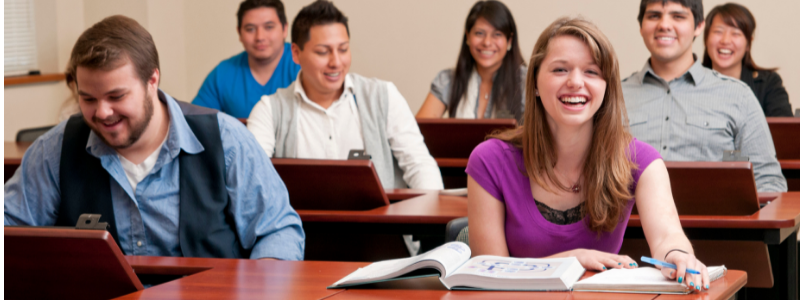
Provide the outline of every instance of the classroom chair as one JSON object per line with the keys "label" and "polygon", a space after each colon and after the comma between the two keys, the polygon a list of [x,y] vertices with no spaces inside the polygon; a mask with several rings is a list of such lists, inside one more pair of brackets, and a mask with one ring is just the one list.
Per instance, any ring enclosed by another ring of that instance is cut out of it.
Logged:
{"label": "classroom chair", "polygon": [[468,217],[463,217],[461,218],[454,219],[447,223],[446,227],[445,242],[460,241],[465,243],[469,246],[468,229]]}
{"label": "classroom chair", "polygon": [[23,129],[18,132],[16,136],[16,142],[33,142],[37,138],[42,135],[55,126],[56,125],[52,125],[43,127]]}

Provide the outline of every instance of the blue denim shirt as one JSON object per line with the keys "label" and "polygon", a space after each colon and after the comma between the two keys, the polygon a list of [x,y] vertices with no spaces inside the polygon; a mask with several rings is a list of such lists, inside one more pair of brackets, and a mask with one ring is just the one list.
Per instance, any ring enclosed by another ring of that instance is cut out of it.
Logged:
{"label": "blue denim shirt", "polygon": [[[167,140],[161,147],[156,164],[149,174],[132,190],[115,150],[106,145],[95,133],[91,131],[85,150],[101,160],[102,167],[109,173],[113,206],[120,244],[125,254],[157,256],[181,256],[179,237],[179,154],[181,150],[194,154],[205,151],[186,122],[181,110],[173,98],[165,94],[170,115],[170,126]],[[287,189],[265,153],[241,122],[223,113],[217,113],[225,159],[226,175],[226,188],[231,199],[230,214],[234,216],[236,233],[243,248],[252,250],[250,258],[268,257],[286,260],[302,260],[304,252],[304,233],[299,216],[289,204]],[[51,226],[55,223],[60,203],[60,167],[61,149],[66,120],[37,139],[25,153],[20,167],[5,185],[4,225]]]}

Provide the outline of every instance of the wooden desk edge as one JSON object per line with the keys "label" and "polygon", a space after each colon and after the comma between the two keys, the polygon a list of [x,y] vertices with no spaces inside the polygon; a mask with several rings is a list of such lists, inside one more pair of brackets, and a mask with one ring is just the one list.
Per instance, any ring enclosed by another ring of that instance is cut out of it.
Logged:
{"label": "wooden desk edge", "polygon": [[740,290],[746,285],[748,277],[746,272],[745,271],[733,270],[728,270],[728,272],[740,272],[744,273],[743,276],[738,277],[736,281],[732,284],[736,287],[735,290],[730,290],[730,293],[723,294],[721,298],[722,299],[729,299],[731,298]]}
{"label": "wooden desk edge", "polygon": [[457,168],[466,167],[468,162],[468,158],[435,158],[436,163],[437,162],[438,167],[455,167]]}
{"label": "wooden desk edge", "polygon": [[692,299],[692,296],[699,296],[693,299],[718,299],[725,300],[730,299],[740,290],[746,285],[748,277],[747,272],[740,270],[728,270],[726,275],[718,280],[729,280],[730,276],[734,279],[730,282],[726,282],[727,285],[725,290],[714,298],[710,298],[707,294],[712,294],[715,285],[720,283],[714,284],[719,281],[712,282],[711,290],[702,292],[699,294],[677,295],[671,294],[660,294],[653,300],[669,300]]}
{"label": "wooden desk edge", "polygon": [[4,164],[7,165],[21,165],[21,158],[5,158],[4,160]]}
{"label": "wooden desk edge", "polygon": [[780,159],[778,160],[781,166],[781,169],[786,170],[800,170],[800,159]]}

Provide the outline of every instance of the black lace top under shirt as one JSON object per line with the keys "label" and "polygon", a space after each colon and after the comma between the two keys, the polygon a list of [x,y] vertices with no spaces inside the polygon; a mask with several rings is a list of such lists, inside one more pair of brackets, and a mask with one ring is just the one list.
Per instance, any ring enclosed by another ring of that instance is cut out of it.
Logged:
{"label": "black lace top under shirt", "polygon": [[554,209],[534,199],[534,200],[539,211],[546,220],[552,223],[559,225],[565,225],[575,223],[583,219],[583,215],[581,213],[581,208],[583,207],[583,203],[577,206],[563,211]]}

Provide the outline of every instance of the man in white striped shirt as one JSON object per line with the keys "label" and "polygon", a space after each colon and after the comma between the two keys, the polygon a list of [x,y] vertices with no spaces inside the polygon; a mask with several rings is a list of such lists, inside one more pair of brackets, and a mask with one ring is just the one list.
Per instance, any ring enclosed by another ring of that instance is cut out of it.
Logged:
{"label": "man in white striped shirt", "polygon": [[373,163],[384,188],[443,189],[443,181],[436,162],[428,151],[413,115],[405,100],[396,87],[390,82],[365,77],[349,72],[351,59],[347,19],[331,2],[319,1],[306,6],[299,12],[292,25],[292,57],[302,67],[296,81],[290,86],[262,99],[253,109],[248,120],[248,128],[270,157],[330,159],[346,159],[351,149],[365,149],[372,158]]}
{"label": "man in white striped shirt", "polygon": [[638,139],[655,147],[666,161],[721,161],[724,150],[738,150],[753,163],[756,183],[759,192],[779,192],[788,191],[786,181],[781,172],[768,126],[762,110],[751,89],[740,81],[703,67],[691,50],[693,40],[704,31],[702,0],[642,0],[639,14],[640,32],[651,56],[640,71],[623,80],[623,91],[630,122],[631,133]]}

